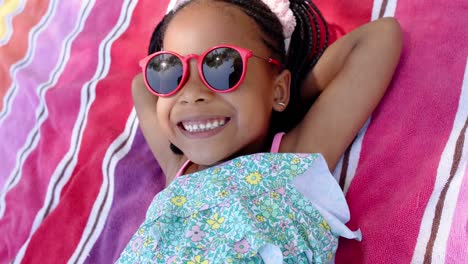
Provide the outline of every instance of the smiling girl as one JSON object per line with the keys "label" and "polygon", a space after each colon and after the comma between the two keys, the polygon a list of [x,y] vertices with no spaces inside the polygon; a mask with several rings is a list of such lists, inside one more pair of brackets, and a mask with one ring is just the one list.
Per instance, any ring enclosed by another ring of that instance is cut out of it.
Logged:
{"label": "smiling girl", "polygon": [[388,86],[399,59],[401,48],[401,33],[397,21],[388,18],[366,24],[343,37],[325,50],[327,39],[319,38],[325,25],[320,12],[310,0],[182,0],[158,25],[151,39],[149,55],[140,62],[144,73],[136,77],[132,86],[136,110],[145,138],[166,176],[166,188],[156,196],[147,213],[147,217],[119,259],[120,263],[286,263],[326,263],[332,261],[340,236],[360,240],[360,232],[353,232],[344,225],[349,219],[349,210],[342,192],[330,172],[379,102]]}

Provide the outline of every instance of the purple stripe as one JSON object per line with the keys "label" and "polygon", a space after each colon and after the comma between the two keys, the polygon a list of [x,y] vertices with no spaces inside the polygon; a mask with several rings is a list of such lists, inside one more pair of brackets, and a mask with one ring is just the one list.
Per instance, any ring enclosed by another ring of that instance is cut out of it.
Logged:
{"label": "purple stripe", "polygon": [[114,199],[104,228],[99,238],[96,242],[85,263],[109,263],[113,262],[117,259],[132,236],[140,225],[144,220],[146,212],[153,198],[164,186],[164,176],[157,162],[154,158],[143,137],[140,129],[138,129],[131,149],[127,155],[118,163],[115,171],[114,184]]}
{"label": "purple stripe", "polygon": [[0,145],[0,159],[2,163],[0,171],[0,189],[4,187],[5,182],[15,166],[17,154],[26,142],[27,137],[30,132],[36,123],[35,111],[39,103],[39,99],[37,88],[48,80],[54,67],[63,58],[59,57],[64,39],[72,30],[76,22],[82,1],[66,0],[68,1],[58,1],[57,9],[47,28],[38,37],[36,41],[36,50],[33,58],[30,64],[17,72],[14,82],[18,92],[13,101],[10,114],[6,117],[3,123],[0,127],[0,138],[2,138]]}

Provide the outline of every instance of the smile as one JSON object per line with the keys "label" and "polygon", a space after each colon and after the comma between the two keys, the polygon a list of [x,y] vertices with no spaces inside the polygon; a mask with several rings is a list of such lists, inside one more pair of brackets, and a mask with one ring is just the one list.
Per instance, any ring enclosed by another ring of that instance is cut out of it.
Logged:
{"label": "smile", "polygon": [[212,119],[205,120],[189,121],[182,121],[180,124],[182,128],[188,132],[192,133],[205,132],[218,129],[219,128],[224,126],[228,121],[229,123],[229,118],[214,118]]}

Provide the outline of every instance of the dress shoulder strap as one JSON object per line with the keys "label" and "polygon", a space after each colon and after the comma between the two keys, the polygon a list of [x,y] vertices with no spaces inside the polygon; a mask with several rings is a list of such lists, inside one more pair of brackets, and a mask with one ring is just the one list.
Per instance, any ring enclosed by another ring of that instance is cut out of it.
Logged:
{"label": "dress shoulder strap", "polygon": [[176,178],[177,178],[183,174],[191,163],[190,159],[189,161],[188,159],[181,167],[177,173],[175,177]]}
{"label": "dress shoulder strap", "polygon": [[283,133],[277,133],[274,137],[271,148],[270,152],[273,153],[278,153],[282,139],[285,134],[285,133],[281,132]]}

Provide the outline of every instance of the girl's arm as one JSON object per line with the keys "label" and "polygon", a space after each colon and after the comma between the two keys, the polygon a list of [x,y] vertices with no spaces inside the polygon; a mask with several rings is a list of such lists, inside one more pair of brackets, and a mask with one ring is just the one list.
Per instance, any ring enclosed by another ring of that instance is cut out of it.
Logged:
{"label": "girl's arm", "polygon": [[161,131],[156,112],[156,106],[158,98],[149,92],[145,86],[142,74],[138,74],[133,80],[132,85],[132,91],[133,99],[137,115],[140,122],[140,126],[144,136],[166,177],[166,182],[169,183],[175,175],[182,164],[186,161],[186,157],[183,155],[175,155],[170,149],[170,142]]}
{"label": "girl's arm", "polygon": [[390,82],[399,60],[402,46],[402,35],[398,22],[392,18],[385,18],[365,25],[355,30],[338,40],[328,48],[304,82],[301,92],[304,100],[309,102],[316,98],[316,100],[300,124],[285,136],[282,152],[322,153],[327,161],[330,169],[334,169],[338,160],[355,137],[379,102]]}

